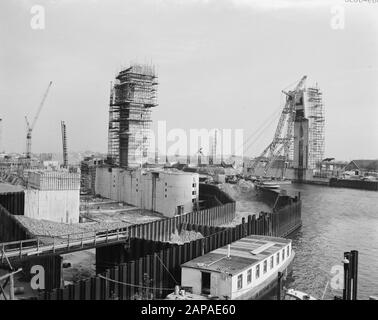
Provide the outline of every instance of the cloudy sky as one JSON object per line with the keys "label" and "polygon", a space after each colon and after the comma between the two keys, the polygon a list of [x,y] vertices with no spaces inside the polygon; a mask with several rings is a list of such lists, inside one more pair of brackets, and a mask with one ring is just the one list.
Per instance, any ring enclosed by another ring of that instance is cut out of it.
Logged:
{"label": "cloudy sky", "polygon": [[[153,112],[153,121],[166,120],[168,128],[217,128],[244,129],[244,139],[266,124],[266,128],[246,154],[258,154],[271,140],[277,123],[271,116],[278,110],[282,101],[281,90],[307,74],[309,78],[308,84],[317,83],[323,89],[326,114],[326,156],[347,160],[355,158],[378,158],[378,3],[348,3],[344,1],[308,0],[259,1],[247,0],[176,0],[96,1],[92,0],[20,1],[1,0],[0,5],[0,116],[3,120],[1,149],[11,152],[23,152],[25,148],[25,116],[33,117],[49,81],[54,82],[34,131],[33,152],[61,152],[60,119],[67,122],[69,150],[74,151],[89,150],[106,152],[107,148],[107,131],[109,84],[118,70],[132,62],[155,63],[159,76],[159,105]],[[45,30],[33,30],[30,25],[32,15],[30,9],[37,4],[45,6]],[[331,28],[337,4],[344,9],[345,24],[343,29]]]}

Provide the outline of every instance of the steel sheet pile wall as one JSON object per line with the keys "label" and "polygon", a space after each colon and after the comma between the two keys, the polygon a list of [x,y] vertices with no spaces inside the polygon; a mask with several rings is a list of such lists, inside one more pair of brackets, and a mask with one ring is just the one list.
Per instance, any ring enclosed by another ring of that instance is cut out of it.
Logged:
{"label": "steel sheet pile wall", "polygon": [[294,202],[290,205],[288,205],[278,210],[277,213],[273,215],[274,219],[278,219],[278,223],[273,222],[274,229],[273,234],[281,237],[285,237],[297,229],[302,225],[301,216],[301,200],[297,200],[299,201]]}
{"label": "steel sheet pile wall", "polygon": [[132,226],[128,228],[131,238],[139,238],[148,240],[163,241],[169,241],[172,233],[174,233],[182,223],[189,223],[201,225],[215,226],[230,223],[235,217],[235,202],[220,206],[190,213],[170,218]]}
{"label": "steel sheet pile wall", "polygon": [[335,178],[331,178],[328,184],[332,187],[354,188],[356,189],[371,190],[378,191],[378,181],[373,181],[355,180],[339,179]]}
{"label": "steel sheet pile wall", "polygon": [[275,204],[280,195],[278,191],[272,190],[268,188],[264,188],[260,187],[258,190],[258,195],[260,200],[270,206],[273,207]]}
{"label": "steel sheet pile wall", "polygon": [[210,198],[215,198],[220,202],[223,204],[233,203],[234,201],[229,195],[221,190],[217,187],[217,186],[209,184],[201,183],[199,185],[199,193],[200,199],[204,199],[208,200]]}
{"label": "steel sheet pile wall", "polygon": [[[182,221],[179,226],[179,230],[182,228],[202,233],[203,238],[182,245],[165,243],[161,241],[152,241],[137,239],[131,239],[128,247],[118,245],[113,247],[113,252],[107,254],[103,251],[100,255],[103,259],[101,267],[105,268],[106,259],[113,259],[113,263],[120,263],[118,266],[108,269],[97,276],[62,289],[57,289],[41,294],[40,299],[53,300],[71,299],[78,300],[103,299],[118,299],[123,300],[136,299],[163,298],[167,294],[173,291],[175,284],[179,284],[181,279],[181,270],[180,265],[199,256],[247,236],[253,234],[273,236],[283,236],[293,231],[296,223],[296,229],[301,225],[301,201],[297,199],[293,203],[273,213],[261,213],[258,218],[251,214],[246,221],[243,217],[242,223],[232,228],[200,225],[196,223],[186,223]],[[144,231],[152,237],[151,223]],[[142,235],[137,232],[133,237]],[[106,280],[101,277],[105,277],[111,280]],[[169,229],[170,225],[164,225]],[[157,230],[155,234],[161,234]]]}
{"label": "steel sheet pile wall", "polygon": [[0,205],[4,207],[6,210],[14,215],[24,215],[24,208],[25,196],[24,191],[19,191],[21,192],[11,192],[1,193],[0,196]]}
{"label": "steel sheet pile wall", "polygon": [[31,239],[32,235],[20,224],[10,212],[1,205],[0,206],[0,242],[8,242],[22,240]]}

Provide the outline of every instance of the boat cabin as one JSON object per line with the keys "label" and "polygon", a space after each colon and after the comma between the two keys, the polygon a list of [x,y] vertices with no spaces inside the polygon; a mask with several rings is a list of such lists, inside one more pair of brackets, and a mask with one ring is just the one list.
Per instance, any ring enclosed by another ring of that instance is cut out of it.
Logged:
{"label": "boat cabin", "polygon": [[181,266],[182,270],[182,276],[181,283],[182,287],[190,287],[193,294],[222,299],[247,299],[255,295],[258,290],[262,291],[266,288],[267,283],[271,284],[276,282],[276,278],[279,271],[285,270],[292,260],[292,256],[291,239],[263,236],[252,235],[232,243],[231,245],[220,248],[185,263]]}

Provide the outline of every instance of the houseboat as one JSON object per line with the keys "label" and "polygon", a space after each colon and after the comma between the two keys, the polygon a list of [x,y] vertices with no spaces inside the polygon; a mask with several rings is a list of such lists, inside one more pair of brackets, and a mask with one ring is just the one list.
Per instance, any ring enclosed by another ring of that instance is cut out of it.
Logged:
{"label": "houseboat", "polygon": [[232,299],[249,300],[262,299],[268,295],[277,285],[277,280],[278,272],[282,272],[285,276],[290,272],[293,259],[295,254],[292,248],[291,239],[263,236],[252,235],[232,243],[232,244],[215,250],[187,262],[181,265],[182,276],[181,281],[181,287],[185,290],[177,290],[166,298],[175,300],[190,299],[196,300],[203,299]]}

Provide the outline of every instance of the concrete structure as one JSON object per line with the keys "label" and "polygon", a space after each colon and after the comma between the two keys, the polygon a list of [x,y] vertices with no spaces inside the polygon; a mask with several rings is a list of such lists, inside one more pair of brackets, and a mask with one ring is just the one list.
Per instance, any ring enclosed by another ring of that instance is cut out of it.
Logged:
{"label": "concrete structure", "polygon": [[55,171],[37,171],[28,173],[28,184],[25,190],[25,210],[24,215],[31,218],[48,220],[57,222],[70,223],[79,223],[80,193],[80,174],[76,173],[72,173]]}
{"label": "concrete structure", "polygon": [[95,190],[96,172],[97,167],[104,164],[104,159],[92,156],[90,157],[85,157],[83,161],[82,160],[80,164],[81,178],[81,184],[80,186],[81,192],[93,194],[95,194]]}
{"label": "concrete structure", "polygon": [[147,169],[129,170],[119,168],[101,167],[96,169],[96,183],[95,192],[100,196],[114,200],[120,201],[145,209],[157,212],[169,217],[186,213],[193,211],[193,207],[197,204],[199,197],[199,175],[196,173],[183,172],[170,170]]}
{"label": "concrete structure", "polygon": [[181,266],[182,272],[181,285],[184,287],[191,287],[193,294],[218,297],[221,299],[245,299],[253,296],[260,292],[264,291],[264,287],[269,285],[273,281],[277,282],[277,274],[284,265],[292,259],[291,240],[282,238],[255,236],[248,236],[231,244],[230,249],[226,246],[215,250],[185,263]]}
{"label": "concrete structure", "polygon": [[111,88],[109,114],[108,141],[108,163],[112,165],[128,168],[142,167],[140,166],[147,162],[150,143],[151,108],[157,106],[156,95],[157,79],[154,68],[148,65],[136,65],[136,64],[118,73],[115,82]]}
{"label": "concrete structure", "polygon": [[321,90],[316,86],[314,87],[308,87],[305,92],[305,115],[309,122],[308,126],[309,130],[308,135],[308,168],[314,170],[320,170],[320,162],[324,159],[325,145],[325,134],[324,129],[325,121],[323,101],[322,94]]}
{"label": "concrete structure", "polygon": [[309,170],[309,120],[304,117],[304,109],[297,109],[294,124],[294,136],[293,161],[292,166],[287,173],[293,171],[294,179],[299,181],[303,180],[307,180],[312,178],[312,170]]}
{"label": "concrete structure", "polygon": [[308,169],[308,120],[304,118],[305,119],[299,119],[295,121],[294,126],[294,152],[293,167],[300,169]]}

